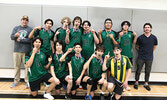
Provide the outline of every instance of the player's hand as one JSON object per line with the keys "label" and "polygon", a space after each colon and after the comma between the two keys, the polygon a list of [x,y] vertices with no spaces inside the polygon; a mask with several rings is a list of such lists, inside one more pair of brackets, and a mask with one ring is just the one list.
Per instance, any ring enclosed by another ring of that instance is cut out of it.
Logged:
{"label": "player's hand", "polygon": [[15,39],[18,41],[16,42],[20,42],[20,39],[19,38]]}
{"label": "player's hand", "polygon": [[109,51],[107,55],[105,55],[105,60],[108,60],[110,57],[110,53]]}
{"label": "player's hand", "polygon": [[35,46],[33,49],[33,53],[37,53],[37,49],[38,50]]}
{"label": "player's hand", "polygon": [[103,84],[104,83],[104,79],[102,77],[98,82],[98,84]]}
{"label": "player's hand", "polygon": [[40,26],[34,28],[36,31],[37,29],[41,30],[42,27]]}
{"label": "player's hand", "polygon": [[92,58],[97,57],[96,53],[94,52],[91,57]]}
{"label": "player's hand", "polygon": [[113,34],[108,34],[107,37],[113,38]]}
{"label": "player's hand", "polygon": [[92,35],[93,34],[95,34],[95,30],[91,27],[90,27]]}
{"label": "player's hand", "polygon": [[73,48],[68,48],[67,52],[68,54],[72,52]]}
{"label": "player's hand", "polygon": [[70,34],[70,30],[71,29],[67,28],[66,33],[68,36]]}
{"label": "player's hand", "polygon": [[55,34],[56,35],[58,35],[60,33],[58,29]]}
{"label": "player's hand", "polygon": [[79,77],[76,81],[76,85],[79,85],[81,82],[81,78]]}
{"label": "player's hand", "polygon": [[100,28],[98,32],[98,33],[100,36],[102,32],[102,28]]}
{"label": "player's hand", "polygon": [[120,32],[119,34],[120,38],[124,33],[122,32]]}
{"label": "player's hand", "polygon": [[121,87],[126,88],[128,86],[128,82],[127,81],[123,81],[125,82],[121,85]]}
{"label": "player's hand", "polygon": [[19,37],[20,36],[19,32],[20,34],[20,30],[18,28],[17,33],[16,32],[14,36],[16,37]]}
{"label": "player's hand", "polygon": [[52,58],[51,55],[48,59],[49,62],[52,62]]}

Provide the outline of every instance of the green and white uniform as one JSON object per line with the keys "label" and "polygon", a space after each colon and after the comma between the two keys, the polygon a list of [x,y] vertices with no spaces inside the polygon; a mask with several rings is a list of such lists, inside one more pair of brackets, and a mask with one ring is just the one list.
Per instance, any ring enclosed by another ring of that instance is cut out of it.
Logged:
{"label": "green and white uniform", "polygon": [[[46,74],[47,72],[44,67],[46,65],[45,61],[46,57],[44,53],[40,51],[40,52],[35,54],[33,62],[28,73],[29,82],[32,82],[37,80]],[[25,62],[27,62],[32,54],[32,50],[28,55],[25,56]]]}
{"label": "green and white uniform", "polygon": [[65,52],[66,51],[69,49],[67,48],[73,48],[74,44],[77,43],[81,43],[81,40],[82,30],[80,27],[79,29],[75,31],[76,30],[72,28],[71,30],[70,28],[70,33],[69,37],[70,43],[67,45],[66,46]]}
{"label": "green and white uniform", "polygon": [[101,35],[102,39],[102,42],[103,40],[102,45],[104,45],[105,49],[105,51],[103,55],[103,57],[108,54],[109,51],[110,53],[110,57],[114,56],[113,51],[113,43],[112,39],[108,36],[106,35],[111,34],[112,34],[115,40],[116,40],[116,35],[114,31],[112,30],[109,32],[108,32],[105,30],[104,29]]}
{"label": "green and white uniform", "polygon": [[[134,33],[132,31],[128,31],[128,32],[121,36],[120,42],[120,46],[122,50],[121,53],[123,55],[127,56],[128,58],[132,58],[133,57],[132,48],[133,40],[134,38],[132,33]],[[119,39],[118,40],[119,42]]]}
{"label": "green and white uniform", "polygon": [[82,48],[82,52],[81,52],[83,56],[86,60],[88,60],[90,56],[94,53],[94,38],[92,33],[90,32],[88,33],[82,34],[82,40],[81,38]]}
{"label": "green and white uniform", "polygon": [[83,69],[83,67],[85,60],[83,57],[79,57],[74,56],[70,58],[72,59],[71,60],[72,72],[73,80],[77,80],[81,73]]}
{"label": "green and white uniform", "polygon": [[62,76],[63,78],[63,76],[68,74],[68,71],[66,69],[67,63],[67,59],[66,57],[64,62],[61,62],[59,61],[61,57],[63,54],[54,54],[53,59],[51,66],[54,66],[54,70],[56,77],[60,79]]}
{"label": "green and white uniform", "polygon": [[33,36],[34,34],[34,38],[35,37],[39,36],[43,41],[43,43],[40,49],[40,50],[48,56],[51,55],[52,52],[51,47],[51,41],[53,41],[54,36],[54,32],[50,30],[51,31],[46,31],[46,30],[42,28],[41,30],[37,29],[34,33]]}
{"label": "green and white uniform", "polygon": [[103,59],[101,58],[102,59],[97,59],[96,57],[92,59],[89,66],[89,78],[90,76],[93,80],[96,79],[101,78],[102,73],[106,73],[103,71],[102,70]]}

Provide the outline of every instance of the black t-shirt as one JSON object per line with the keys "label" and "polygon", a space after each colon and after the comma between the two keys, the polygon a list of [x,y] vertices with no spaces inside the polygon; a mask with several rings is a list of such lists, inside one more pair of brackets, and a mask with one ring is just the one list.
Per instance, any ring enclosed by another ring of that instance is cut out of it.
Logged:
{"label": "black t-shirt", "polygon": [[148,60],[152,61],[153,59],[153,49],[154,45],[158,45],[158,42],[157,37],[152,34],[148,37],[147,37],[143,34],[137,38],[137,43],[135,44],[139,45],[138,59]]}

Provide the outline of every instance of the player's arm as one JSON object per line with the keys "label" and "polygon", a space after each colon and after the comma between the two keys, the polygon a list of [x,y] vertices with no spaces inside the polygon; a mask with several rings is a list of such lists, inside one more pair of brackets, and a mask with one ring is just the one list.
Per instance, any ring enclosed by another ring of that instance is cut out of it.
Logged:
{"label": "player's arm", "polygon": [[99,43],[102,43],[103,41],[101,36],[102,32],[102,31],[101,27],[99,31],[98,31]]}
{"label": "player's arm", "polygon": [[133,33],[134,39],[133,40],[133,44],[136,44],[137,40],[137,35],[134,31]]}
{"label": "player's arm", "polygon": [[110,57],[110,52],[107,52],[109,53],[105,56],[104,61],[102,66],[102,70],[105,71],[107,70],[107,65],[106,67],[107,63],[107,62]]}
{"label": "player's arm", "polygon": [[66,32],[65,43],[68,44],[70,43],[69,34],[70,36],[70,29],[67,29]]}
{"label": "player's arm", "polygon": [[99,44],[99,40],[97,36],[97,34],[94,29],[91,28],[91,32],[93,35],[95,44]]}
{"label": "player's arm", "polygon": [[68,48],[68,49],[64,55],[62,57],[61,55],[60,62],[66,61],[65,60],[66,56],[71,52],[72,52],[73,48]]}
{"label": "player's arm", "polygon": [[26,66],[29,68],[32,66],[36,52],[37,52],[37,48],[33,48],[33,50],[32,55],[31,55],[29,60],[26,62]]}
{"label": "player's arm", "polygon": [[41,30],[41,26],[40,26],[33,28],[33,29],[30,33],[28,37],[28,38],[32,39],[30,38],[34,38],[33,37],[34,32],[38,29]]}
{"label": "player's arm", "polygon": [[69,72],[70,79],[72,79],[72,69],[71,60],[68,64]]}

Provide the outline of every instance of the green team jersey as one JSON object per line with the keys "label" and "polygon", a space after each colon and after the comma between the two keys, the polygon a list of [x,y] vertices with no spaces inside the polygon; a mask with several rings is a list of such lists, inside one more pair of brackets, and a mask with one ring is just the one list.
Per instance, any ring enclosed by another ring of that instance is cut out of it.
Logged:
{"label": "green team jersey", "polygon": [[126,75],[126,70],[133,67],[132,66],[132,65],[128,57],[127,56],[123,56],[122,54],[121,59],[117,60],[116,59],[115,57],[111,57],[107,63],[108,70],[111,72],[111,76],[115,77],[117,80],[123,83],[125,81]]}
{"label": "green team jersey", "polygon": [[106,73],[103,71],[102,70],[103,59],[101,58],[102,59],[93,58],[90,63],[89,68],[89,77],[93,78],[91,79],[96,79],[101,77],[102,73]]}
{"label": "green team jersey", "polygon": [[[130,58],[134,57],[133,56],[132,50],[133,36],[133,35],[131,31],[128,31],[126,34],[122,35],[120,40],[120,44],[121,50],[122,48],[121,54],[126,56]],[[118,40],[119,42],[119,39]]]}
{"label": "green team jersey", "polygon": [[108,54],[109,51],[110,53],[110,57],[114,56],[113,51],[113,43],[112,39],[108,36],[106,35],[111,34],[112,34],[115,40],[116,38],[116,36],[114,31],[112,30],[109,32],[108,32],[105,30],[104,29],[101,35],[102,39],[102,42],[103,40],[102,45],[104,45],[105,49],[105,53],[104,51],[103,57]]}
{"label": "green team jersey", "polygon": [[85,60],[82,56],[82,58],[79,57],[78,59],[76,56],[73,56],[71,59],[72,72],[73,80],[77,80],[81,73],[83,69],[83,67]]}
{"label": "green team jersey", "polygon": [[57,36],[57,40],[61,40],[63,43],[63,52],[65,52],[66,45],[65,40],[66,34],[66,30],[62,29],[64,28],[59,28],[58,30],[59,34]]}
{"label": "green team jersey", "polygon": [[92,54],[93,54],[94,50],[94,38],[92,33],[90,32],[86,34],[82,34],[81,40],[82,46],[82,52],[81,52],[83,56],[87,61]]}
{"label": "green team jersey", "polygon": [[70,28],[70,32],[69,39],[70,41],[68,45],[66,45],[66,47],[65,51],[67,51],[68,48],[73,48],[74,44],[77,43],[81,43],[81,39],[82,31],[80,28],[76,31],[74,31],[73,27],[71,30]]}
{"label": "green team jersey", "polygon": [[[46,65],[45,61],[46,57],[44,53],[40,51],[40,52],[35,54],[34,58],[33,63],[31,66],[29,71],[28,72],[28,76],[29,82],[32,82],[37,80],[46,74],[47,72],[44,67]],[[32,50],[29,54],[26,54],[25,58],[25,62],[27,62],[32,54]]]}
{"label": "green team jersey", "polygon": [[54,70],[56,77],[60,79],[62,77],[67,74],[68,74],[68,71],[66,69],[67,62],[67,58],[66,57],[64,62],[61,62],[59,61],[61,57],[63,54],[54,54],[53,59],[51,66],[54,66]]}
{"label": "green team jersey", "polygon": [[37,29],[34,33],[33,36],[34,34],[34,38],[35,37],[39,36],[43,41],[43,43],[40,49],[40,50],[46,54],[47,55],[51,55],[52,50],[51,49],[51,41],[53,41],[54,33],[53,31],[46,31],[46,30],[42,28],[41,30]]}

